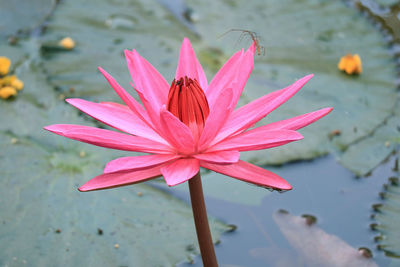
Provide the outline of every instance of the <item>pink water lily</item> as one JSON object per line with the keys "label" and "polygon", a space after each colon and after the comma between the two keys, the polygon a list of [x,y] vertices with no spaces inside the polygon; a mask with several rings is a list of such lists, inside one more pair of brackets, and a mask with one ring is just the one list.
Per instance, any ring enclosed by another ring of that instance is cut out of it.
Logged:
{"label": "pink water lily", "polygon": [[95,103],[80,99],[67,99],[66,101],[83,112],[121,132],[80,125],[58,124],[44,127],[49,131],[72,139],[107,148],[147,153],[147,155],[117,158],[107,164],[102,175],[95,177],[79,188],[81,192],[122,186],[142,182],[162,175],[170,187],[184,182],[196,175],[201,167],[261,186],[284,190],[292,189],[290,184],[276,174],[262,168],[240,160],[240,152],[245,151],[265,149],[282,145],[304,138],[297,130],[314,122],[329,113],[332,109],[326,108],[285,120],[250,129],[255,124],[291,97],[314,76],[308,75],[285,88],[268,94],[237,109],[235,107],[253,67],[254,61],[255,44],[251,45],[247,51],[241,50],[234,54],[218,72],[209,84],[202,68],[196,57],[189,40],[185,38],[182,45],[175,79],[170,86],[155,68],[134,50],[125,52],[129,70],[133,80],[133,86],[141,100],[143,107],[117,83],[107,72],[98,68],[126,105],[109,102]]}

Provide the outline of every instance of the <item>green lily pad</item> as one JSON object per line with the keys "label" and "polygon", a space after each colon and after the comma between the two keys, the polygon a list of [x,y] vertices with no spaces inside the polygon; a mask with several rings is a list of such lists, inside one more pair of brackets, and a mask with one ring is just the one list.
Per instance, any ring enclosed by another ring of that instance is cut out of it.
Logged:
{"label": "green lily pad", "polygon": [[[331,106],[335,109],[329,116],[301,131],[305,139],[286,146],[268,150],[243,153],[242,158],[257,164],[280,164],[290,161],[314,158],[332,152],[347,166],[354,166],[350,169],[363,176],[379,164],[392,151],[386,150],[373,155],[368,167],[363,164],[364,158],[347,156],[346,151],[373,149],[369,143],[359,141],[367,138],[372,139],[385,120],[389,120],[397,103],[395,80],[396,76],[394,60],[389,54],[381,36],[374,27],[356,11],[337,1],[255,1],[242,3],[234,1],[187,1],[188,6],[197,17],[193,24],[202,39],[192,38],[192,42],[210,79],[220,65],[241,46],[249,46],[251,36],[234,31],[219,39],[217,37],[231,28],[242,28],[256,31],[262,38],[259,42],[265,47],[266,55],[256,56],[256,63],[239,104],[243,105],[258,97],[288,85],[308,73],[315,73],[315,77],[291,100],[261,122],[263,124]],[[86,2],[85,9],[76,1],[62,2],[50,24],[43,41],[47,42],[68,35],[78,42],[75,50],[68,52],[49,52],[44,54],[46,61],[45,66],[51,82],[67,95],[69,88],[74,87],[76,95],[98,101],[119,100],[96,69],[99,64],[110,72],[126,88],[132,92],[129,84],[130,78],[122,55],[124,49],[135,48],[157,68],[168,80],[172,80],[176,65],[179,46],[184,35],[191,36],[191,32],[168,14],[168,10],[157,3],[149,4],[142,2],[119,1],[118,5],[104,1],[92,1]],[[348,76],[337,69],[338,59],[348,53],[358,53],[363,61],[363,73],[358,76]],[[332,131],[340,132],[340,136],[330,137]],[[86,12],[90,9],[97,9],[96,13]]]}
{"label": "green lily pad", "polygon": [[12,1],[1,1],[0,18],[0,37],[4,37],[10,35],[22,32],[28,32],[32,30],[42,24],[49,15],[55,6],[57,1],[55,0],[39,0],[31,1],[17,0]]}
{"label": "green lily pad", "polygon": [[[371,166],[377,166],[391,154],[399,142],[400,128],[400,109],[398,106],[395,110],[395,115],[391,117],[386,121],[371,135],[359,141],[357,145],[351,146],[345,151],[339,161],[346,167],[358,175],[362,175],[367,173],[371,170]],[[360,160],[354,161],[353,158],[356,158]]]}
{"label": "green lily pad", "polygon": [[[68,89],[73,87],[77,96],[99,101],[121,101],[98,71],[96,67],[101,66],[111,74],[131,93],[135,95],[129,83],[131,81],[123,53],[125,49],[135,48],[147,59],[154,64],[167,80],[172,81],[177,62],[178,48],[186,32],[190,36],[190,31],[183,27],[181,33],[175,29],[182,27],[177,20],[169,16],[168,11],[161,5],[156,2],[151,4],[147,1],[118,1],[117,5],[111,1],[92,1],[86,1],[83,9],[80,1],[67,1],[60,4],[49,24],[47,32],[43,37],[43,45],[69,35],[77,44],[72,51],[65,52],[44,50],[43,56],[46,60],[45,67],[49,76],[49,80],[68,96]],[[87,12],[93,9],[97,12]]]}
{"label": "green lily pad", "polygon": [[[116,189],[87,193],[79,193],[77,188],[92,177],[101,173],[107,161],[125,154],[118,151],[104,149],[66,139],[44,131],[41,127],[54,123],[71,123],[95,126],[92,122],[81,117],[74,108],[64,103],[57,91],[48,82],[40,67],[28,58],[16,71],[25,84],[25,88],[13,100],[1,101],[0,106],[2,121],[0,128],[0,170],[2,181],[0,205],[1,220],[0,241],[0,266],[48,266],[52,265],[69,266],[147,266],[170,266],[184,260],[190,260],[192,256],[199,253],[191,208],[185,203],[173,197],[165,191],[143,184]],[[220,234],[229,229],[226,225],[214,219],[209,219],[214,240],[218,240]]]}
{"label": "green lily pad", "polygon": [[373,206],[375,211],[372,218],[377,222],[371,225],[372,229],[378,231],[379,235],[375,239],[378,244],[378,248],[384,251],[387,256],[393,257],[400,258],[400,195],[399,176],[389,178],[389,182],[384,187],[384,191],[380,194],[383,199],[383,203],[377,204]]}

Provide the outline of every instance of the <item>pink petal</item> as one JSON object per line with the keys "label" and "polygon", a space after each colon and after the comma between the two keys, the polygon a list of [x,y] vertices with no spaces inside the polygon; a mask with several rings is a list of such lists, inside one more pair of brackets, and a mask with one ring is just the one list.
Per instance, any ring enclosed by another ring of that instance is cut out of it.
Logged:
{"label": "pink petal", "polygon": [[133,83],[131,83],[131,86],[135,89],[139,96],[147,112],[149,118],[150,118],[153,125],[155,129],[158,129],[159,127],[160,122],[159,113],[159,108],[158,108],[150,101],[147,98],[142,92],[136,89]]}
{"label": "pink petal", "polygon": [[232,101],[232,97],[233,93],[231,88],[228,88],[219,92],[218,101],[218,105],[214,105],[210,112],[210,114],[206,121],[203,131],[199,140],[199,151],[204,150],[208,145],[215,137],[218,133],[223,125],[226,121],[226,120],[232,112],[234,108]]}
{"label": "pink petal", "polygon": [[242,133],[226,139],[219,143],[208,149],[207,152],[215,151],[228,150],[236,150],[241,151],[258,150],[270,148],[283,145],[293,141],[303,139],[303,136],[299,133],[295,131],[287,130],[264,130],[259,127]]}
{"label": "pink petal", "polygon": [[333,108],[325,108],[309,113],[305,114],[295,117],[289,119],[283,120],[268,124],[264,126],[258,127],[263,129],[264,130],[275,130],[280,129],[293,130],[297,130],[302,128],[312,123],[313,123],[326,115],[331,112]]}
{"label": "pink petal", "polygon": [[129,70],[136,89],[139,92],[144,96],[151,106],[153,111],[159,111],[162,105],[166,103],[168,95],[169,89],[169,85],[162,76],[148,61],[141,57],[137,51],[133,49],[133,51],[125,50],[125,54]]}
{"label": "pink petal", "polygon": [[239,161],[240,157],[240,153],[237,151],[217,151],[219,152],[214,152],[198,154],[193,155],[194,158],[214,163],[227,163],[225,164],[231,163],[235,163]]}
{"label": "pink petal", "polygon": [[313,76],[312,74],[300,79],[290,86],[286,88],[273,92],[255,100],[248,104],[234,111],[231,115],[226,123],[222,128],[220,132],[212,143],[214,144],[220,141],[229,136],[234,134],[245,130],[252,126],[272,111],[278,107],[285,102],[301,89]]}
{"label": "pink petal", "polygon": [[157,154],[153,155],[146,155],[142,156],[124,157],[118,158],[107,163],[103,173],[108,173],[131,170],[129,171],[151,167],[165,163],[178,158],[181,156],[174,154],[170,154],[160,155]]}
{"label": "pink petal", "polygon": [[98,176],[90,180],[79,188],[79,191],[86,192],[84,191],[89,191],[105,189],[128,185],[146,181],[157,177],[161,175],[160,168],[162,166],[155,166],[155,167],[128,172],[120,172],[104,174]]}
{"label": "pink petal", "polygon": [[219,103],[218,95],[220,91],[230,87],[234,89],[233,94],[233,101],[235,106],[243,90],[253,68],[254,64],[254,56],[255,44],[253,44],[245,53],[241,50],[231,57],[218,72],[215,76],[211,82],[207,91],[207,98],[211,109],[214,105]]}
{"label": "pink petal", "polygon": [[207,79],[201,65],[196,57],[195,53],[188,38],[184,38],[181,48],[180,53],[178,65],[175,78],[178,80],[179,79],[186,76],[189,78],[195,79],[199,82],[202,89],[206,91],[208,86],[207,83]]}
{"label": "pink petal", "polygon": [[54,125],[46,126],[44,129],[62,136],[75,140],[103,147],[121,150],[142,152],[149,153],[160,153],[167,154],[171,153],[172,148],[166,145],[144,138],[120,133],[112,131],[88,126],[64,124],[56,124]]}
{"label": "pink petal", "polygon": [[161,137],[141,119],[134,113],[128,108],[122,105],[116,107],[117,104],[112,105],[108,104],[100,104],[91,102],[81,99],[66,99],[67,102],[92,117],[108,125],[117,129],[131,134],[140,136],[162,143],[166,144],[167,142]]}
{"label": "pink petal", "polygon": [[151,123],[146,112],[142,106],[130,95],[115,81],[113,77],[100,67],[99,66],[99,70],[107,80],[113,88],[115,91],[129,108],[141,119],[151,127]]}
{"label": "pink petal", "polygon": [[114,102],[110,102],[104,101],[99,103],[102,104],[102,105],[111,107],[121,109],[119,110],[125,111],[132,112],[128,106],[118,103]]}
{"label": "pink petal", "polygon": [[170,186],[174,186],[178,184],[182,183],[188,180],[194,176],[199,172],[200,165],[199,164],[199,160],[191,158],[187,158],[183,159],[179,159],[161,168],[161,172],[165,179],[166,183]]}
{"label": "pink petal", "polygon": [[171,113],[165,109],[165,106],[163,106],[160,112],[161,132],[163,137],[179,152],[185,154],[191,154],[194,150],[194,141],[191,130],[183,123],[176,117]]}
{"label": "pink petal", "polygon": [[269,171],[259,167],[243,161],[231,164],[218,164],[201,161],[200,163],[202,167],[209,169],[222,174],[227,175],[240,180],[258,185],[259,186],[277,189],[282,190],[288,190],[292,189],[291,185],[281,177]]}
{"label": "pink petal", "polygon": [[221,93],[219,92],[227,88],[232,87],[232,81],[234,81],[238,72],[239,65],[242,61],[243,54],[245,53],[243,49],[234,54],[221,68],[214,77],[210,83],[208,87],[207,91],[205,91],[207,98],[210,107],[214,105],[218,98],[217,96]]}

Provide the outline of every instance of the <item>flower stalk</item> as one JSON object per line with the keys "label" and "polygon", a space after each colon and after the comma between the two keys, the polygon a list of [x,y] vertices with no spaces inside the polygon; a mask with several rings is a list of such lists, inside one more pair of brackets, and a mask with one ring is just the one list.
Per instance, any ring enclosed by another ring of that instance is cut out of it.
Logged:
{"label": "flower stalk", "polygon": [[207,214],[202,187],[200,172],[198,172],[194,177],[189,180],[189,188],[192,207],[194,219],[198,241],[200,248],[201,255],[203,263],[203,266],[212,267],[217,267],[218,265],[211,234],[209,226]]}

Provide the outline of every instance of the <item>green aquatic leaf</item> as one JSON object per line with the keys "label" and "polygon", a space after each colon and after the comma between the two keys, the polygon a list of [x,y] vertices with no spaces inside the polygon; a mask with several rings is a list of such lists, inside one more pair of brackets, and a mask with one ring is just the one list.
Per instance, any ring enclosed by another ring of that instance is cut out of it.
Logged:
{"label": "green aquatic leaf", "polygon": [[375,239],[378,244],[378,248],[384,251],[387,256],[393,257],[400,258],[400,197],[399,174],[395,177],[390,177],[388,183],[384,187],[384,191],[380,193],[381,198],[383,198],[383,203],[377,204],[373,206],[375,211],[373,217],[376,222],[371,225],[372,229],[378,231],[379,235]]}
{"label": "green aquatic leaf", "polygon": [[[382,126],[378,127],[372,135],[361,140],[355,145],[350,147],[345,151],[340,159],[342,165],[351,170],[357,175],[361,176],[371,171],[371,168],[378,165],[388,157],[399,143],[400,127],[400,108],[396,107],[394,112],[394,116],[390,117],[388,120],[383,122]],[[358,160],[353,160],[355,158]]]}
{"label": "green aquatic leaf", "polygon": [[[91,0],[85,2],[84,9],[78,1],[66,1],[61,3],[55,13],[42,40],[44,46],[65,36],[69,36],[77,42],[74,49],[70,51],[50,51],[44,49],[43,54],[46,61],[45,67],[49,75],[49,79],[60,91],[69,96],[69,89],[74,87],[75,95],[81,97],[98,101],[121,101],[96,68],[101,66],[112,75],[131,93],[135,94],[129,83],[131,81],[124,56],[124,50],[135,48],[147,59],[154,64],[167,80],[172,81],[177,62],[178,48],[185,35],[190,35],[190,31],[185,28],[179,29],[183,26],[175,19],[169,16],[169,12],[161,5],[154,1],[99,1]],[[87,12],[95,8],[96,12]]]}
{"label": "green aquatic leaf", "polygon": [[38,0],[32,1],[16,0],[10,1],[2,0],[0,3],[0,38],[2,38],[19,33],[26,33],[34,29],[43,23],[50,14],[57,2],[56,0]]}
{"label": "green aquatic leaf", "polygon": [[[241,46],[249,46],[252,37],[242,32],[229,32],[221,38],[217,37],[231,28],[242,28],[254,31],[261,37],[260,43],[265,49],[265,55],[256,56],[256,63],[239,104],[243,105],[258,97],[288,85],[308,73],[315,73],[315,77],[291,100],[263,120],[261,124],[291,117],[324,107],[331,106],[335,109],[329,116],[301,131],[306,139],[286,146],[268,150],[243,153],[242,159],[258,164],[280,164],[290,161],[314,158],[332,152],[347,166],[354,166],[350,169],[361,175],[368,173],[390,154],[389,150],[374,154],[367,167],[363,164],[364,158],[350,156],[352,151],[373,149],[369,143],[359,141],[368,138],[373,139],[385,120],[390,120],[397,102],[395,62],[389,54],[386,46],[377,29],[355,10],[345,6],[342,2],[317,0],[307,1],[254,1],[248,2],[226,1],[186,1],[195,18],[193,25],[201,36],[201,41],[193,37],[192,42],[207,73],[209,80],[223,62]],[[46,63],[45,67],[49,75],[49,80],[64,94],[69,95],[69,88],[74,87],[76,96],[98,101],[120,101],[95,68],[100,65],[110,72],[126,88],[135,95],[129,84],[130,79],[123,57],[123,50],[135,48],[157,68],[168,80],[172,80],[177,60],[179,45],[184,35],[191,36],[191,32],[180,24],[178,20],[168,15],[169,11],[157,2],[129,1],[119,1],[117,6],[113,1],[87,1],[84,8],[75,1],[62,2],[50,23],[43,42],[53,41],[69,34],[78,44],[71,52],[45,52]],[[363,73],[359,76],[349,76],[337,70],[337,62],[347,53],[358,53],[363,61]],[[331,138],[330,133],[337,130],[342,134]],[[86,11],[96,9],[95,13]]]}

